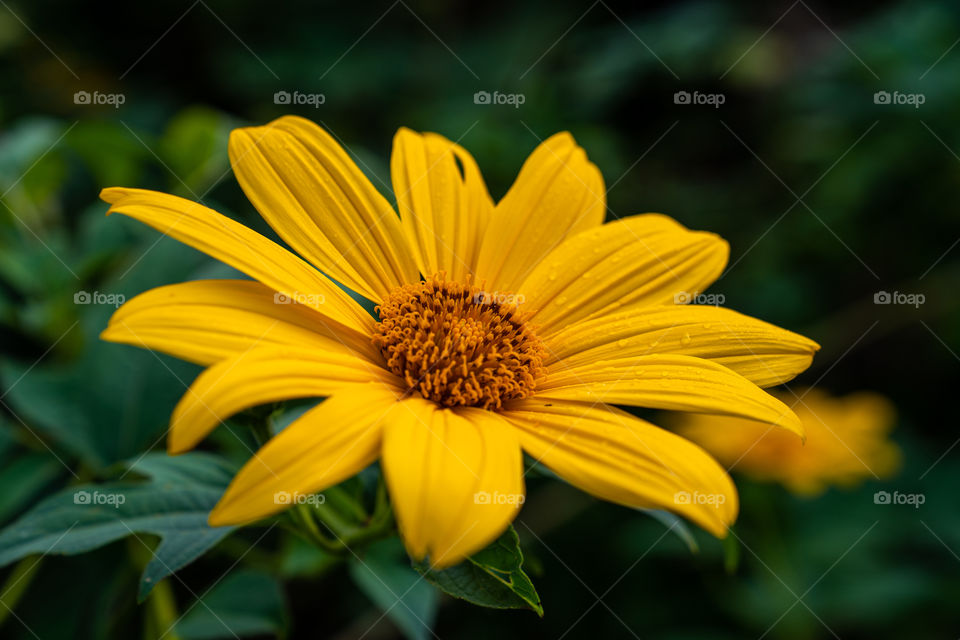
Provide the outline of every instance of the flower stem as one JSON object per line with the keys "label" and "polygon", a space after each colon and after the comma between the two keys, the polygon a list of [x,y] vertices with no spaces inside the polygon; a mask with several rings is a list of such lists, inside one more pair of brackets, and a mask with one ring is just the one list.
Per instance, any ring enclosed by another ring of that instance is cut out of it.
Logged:
{"label": "flower stem", "polygon": [[345,551],[343,543],[338,540],[331,540],[324,535],[320,530],[314,517],[310,512],[309,505],[299,504],[291,508],[288,513],[293,521],[299,525],[295,530],[302,534],[309,540],[327,552],[337,555],[343,555]]}
{"label": "flower stem", "polygon": [[[379,477],[372,514],[350,491],[338,486],[330,487],[323,492],[324,502],[295,504],[287,512],[287,527],[328,553],[339,556],[345,556],[352,553],[352,547],[388,536],[394,531],[394,520],[382,473]],[[269,416],[262,420],[253,420],[251,424],[254,436],[261,446],[271,438]]]}
{"label": "flower stem", "polygon": [[0,598],[1,607],[0,612],[0,626],[4,622],[10,613],[12,613],[20,599],[27,589],[40,566],[43,558],[31,555],[24,558],[16,565],[3,586]]}

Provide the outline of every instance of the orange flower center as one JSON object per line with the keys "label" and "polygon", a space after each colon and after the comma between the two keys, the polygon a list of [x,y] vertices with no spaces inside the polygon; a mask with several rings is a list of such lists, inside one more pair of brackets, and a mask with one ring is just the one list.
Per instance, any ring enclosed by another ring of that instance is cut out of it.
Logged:
{"label": "orange flower center", "polygon": [[467,283],[448,282],[440,275],[418,283],[395,288],[377,309],[380,319],[372,340],[386,358],[389,369],[404,380],[409,390],[443,406],[474,406],[486,409],[500,409],[505,401],[530,396],[543,369],[544,348],[517,308],[514,296],[487,293]]}

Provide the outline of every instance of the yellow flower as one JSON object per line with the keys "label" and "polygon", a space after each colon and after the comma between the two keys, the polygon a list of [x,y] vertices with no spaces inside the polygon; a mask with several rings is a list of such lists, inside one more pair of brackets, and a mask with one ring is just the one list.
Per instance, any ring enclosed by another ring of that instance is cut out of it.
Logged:
{"label": "yellow flower", "polygon": [[[253,406],[296,398],[329,397],[269,441],[240,471],[209,518],[213,526],[257,521],[290,505],[274,495],[320,492],[380,459],[400,530],[411,555],[443,568],[486,546],[511,522],[524,498],[522,450],[586,492],[626,506],[671,509],[721,537],[738,512],[735,488],[724,470],[696,445],[609,405],[626,405],[740,416],[802,432],[795,414],[759,388],[784,382],[808,366],[818,345],[803,337],[723,308],[674,305],[675,299],[700,292],[717,278],[726,264],[729,246],[714,234],[690,231],[666,216],[645,213],[603,224],[606,207],[603,177],[569,133],[554,134],[531,154],[506,197],[494,205],[474,160],[463,148],[436,134],[400,129],[394,140],[391,171],[400,216],[326,131],[299,117],[283,117],[265,126],[235,130],[228,144],[232,167],[246,195],[270,226],[302,259],[252,230],[200,204],[157,192],[118,187],[102,191],[111,211],[135,218],[248,274],[253,280],[198,281],[161,287],[132,299],[113,315],[103,339],[155,349],[207,366],[174,410],[168,439],[171,454],[191,449],[226,417]],[[712,504],[683,503],[673,498],[681,490],[723,496]],[[379,304],[379,321],[371,316],[333,280]]]}
{"label": "yellow flower", "polygon": [[895,423],[895,409],[887,399],[875,393],[859,392],[839,398],[815,389],[796,389],[796,395],[778,394],[786,403],[790,404],[802,422],[807,435],[805,445],[794,437],[785,437],[783,432],[753,421],[729,417],[686,415],[678,418],[676,426],[678,433],[700,444],[726,466],[759,480],[779,482],[795,493],[802,495],[821,494],[829,485],[852,486],[867,478],[881,478],[891,475],[899,466],[900,450],[887,436]]}

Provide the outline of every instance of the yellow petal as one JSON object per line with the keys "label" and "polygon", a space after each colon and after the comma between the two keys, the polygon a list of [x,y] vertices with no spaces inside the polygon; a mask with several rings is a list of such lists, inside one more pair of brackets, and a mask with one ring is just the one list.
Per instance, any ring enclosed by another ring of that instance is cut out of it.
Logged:
{"label": "yellow petal", "polygon": [[465,281],[467,274],[473,273],[480,239],[493,210],[493,204],[475,161],[465,150],[440,135],[432,133],[420,134],[402,127],[395,136],[391,164],[392,181],[405,234],[421,273],[428,275],[444,272],[453,280]]}
{"label": "yellow petal", "polygon": [[633,307],[673,304],[675,295],[682,292],[695,294],[703,290],[719,276],[725,266],[729,250],[726,241],[711,233],[687,231],[665,216],[647,214],[620,219],[567,239],[540,262],[519,288],[525,299],[525,307],[534,314],[531,321],[540,326],[540,335],[548,335],[558,327],[596,314],[609,313],[624,305]]}
{"label": "yellow petal", "polygon": [[618,311],[573,324],[546,338],[549,370],[559,370],[600,361],[664,353],[687,355],[707,359],[726,366],[762,388],[787,382],[810,365],[819,345],[800,335],[725,308],[689,305],[671,305]]}
{"label": "yellow petal", "polygon": [[202,205],[176,196],[141,189],[109,188],[102,191],[99,197],[112,205],[107,214],[116,212],[136,219],[243,272],[276,291],[284,293],[321,313],[329,319],[368,335],[374,324],[373,318],[345,292],[301,259],[253,230]]}
{"label": "yellow petal", "polygon": [[895,423],[895,410],[887,398],[864,391],[836,398],[818,389],[793,388],[789,394],[778,393],[779,397],[792,407],[804,425],[807,437],[805,446],[783,431],[740,418],[677,414],[669,416],[672,420],[669,426],[683,436],[699,444],[730,469],[758,480],[780,482],[793,492],[804,495],[818,494],[831,486],[853,487],[865,480],[888,477],[896,471],[900,458],[899,448],[886,434]]}
{"label": "yellow petal", "polygon": [[478,280],[492,291],[515,291],[534,266],[566,237],[602,224],[606,211],[605,189],[602,176],[568,132],[562,132],[551,137],[538,146],[524,164],[514,184],[495,209],[480,248],[477,267]]}
{"label": "yellow petal", "polygon": [[330,323],[313,309],[296,303],[258,282],[242,280],[203,280],[159,287],[138,295],[115,311],[101,339],[147,348],[206,366],[237,355],[255,347],[285,346],[345,353],[357,352],[377,358],[369,338],[335,323]]}
{"label": "yellow petal", "polygon": [[238,412],[258,405],[292,399],[327,396],[342,388],[375,381],[388,385],[396,378],[379,365],[357,355],[290,348],[257,348],[221,362],[207,369],[198,376],[176,407],[172,415],[168,446],[170,454],[180,453],[190,449],[225,419]]}
{"label": "yellow petal", "polygon": [[394,389],[376,383],[349,389],[343,389],[303,415],[264,445],[238,473],[209,517],[211,526],[244,524],[266,517],[354,475],[376,460],[380,452],[381,434],[381,421],[396,401],[397,395]]}
{"label": "yellow petal", "polygon": [[537,386],[536,397],[620,404],[651,408],[737,416],[781,426],[803,437],[804,431],[799,419],[787,406],[740,375],[719,364],[686,355],[660,354],[594,362],[549,372]]}
{"label": "yellow petal", "polygon": [[229,154],[234,172],[248,198],[280,237],[315,266],[352,289],[375,301],[381,301],[393,287],[419,280],[417,269],[404,239],[399,219],[387,200],[379,193],[337,142],[323,129],[310,121],[294,116],[284,116],[264,126],[233,130],[230,137]]}
{"label": "yellow petal", "polygon": [[738,500],[735,487],[724,469],[701,448],[687,440],[623,412],[601,404],[531,398],[511,403],[504,417],[518,429],[521,445],[533,457],[573,485],[600,498],[630,507],[666,509],[687,517],[714,535],[724,537],[738,513]]}
{"label": "yellow petal", "polygon": [[418,560],[428,557],[433,566],[440,568],[452,565],[487,545],[499,536],[515,516],[523,499],[522,456],[515,431],[498,414],[478,409],[442,409],[420,397],[411,397],[397,404],[384,422],[383,468],[401,532],[409,553]]}

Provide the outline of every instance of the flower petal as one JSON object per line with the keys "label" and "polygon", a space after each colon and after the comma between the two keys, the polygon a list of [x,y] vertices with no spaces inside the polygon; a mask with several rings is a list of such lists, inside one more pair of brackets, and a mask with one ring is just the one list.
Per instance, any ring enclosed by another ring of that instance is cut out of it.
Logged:
{"label": "flower petal", "polygon": [[493,210],[493,204],[475,161],[463,148],[435,133],[420,134],[402,127],[395,136],[391,164],[392,180],[404,231],[421,273],[429,275],[445,272],[451,280],[465,281],[467,274],[473,273],[480,240]]}
{"label": "flower petal", "polygon": [[545,339],[550,369],[561,371],[566,368],[612,359],[623,359],[662,353],[671,353],[699,357],[724,365],[762,388],[787,382],[810,365],[819,345],[800,335],[725,308],[689,305],[671,305],[621,311],[574,323]]}
{"label": "flower petal", "polygon": [[525,304],[533,313],[531,320],[540,326],[540,335],[548,335],[558,327],[597,314],[610,312],[628,303],[633,307],[673,304],[675,295],[681,292],[694,293],[702,291],[719,276],[725,266],[729,251],[727,243],[712,233],[687,231],[667,217],[655,214],[645,214],[621,219],[581,233],[566,240],[539,263],[518,289],[525,297]]}
{"label": "flower petal", "polygon": [[323,129],[310,121],[294,116],[286,116],[260,127],[236,129],[230,135],[229,154],[234,172],[248,198],[279,236],[304,257],[333,278],[374,301],[381,301],[393,287],[419,280],[418,272],[403,234],[398,217],[386,199],[379,193],[338,143]]}
{"label": "flower petal", "polygon": [[895,423],[895,409],[889,400],[875,393],[859,392],[840,397],[832,396],[818,389],[793,388],[790,394],[778,393],[784,402],[790,404],[804,424],[808,437],[805,446],[781,430],[772,430],[763,424],[732,417],[710,417],[688,414],[674,414],[669,426],[683,436],[699,444],[730,469],[761,481],[778,481],[795,493],[808,496],[820,493],[832,485],[847,487],[854,486],[866,479],[888,477],[896,471],[900,460],[900,451],[887,434]]}
{"label": "flower petal", "polygon": [[265,444],[240,470],[209,517],[211,526],[242,524],[263,518],[291,506],[296,496],[313,494],[351,477],[375,461],[380,453],[381,421],[396,401],[396,391],[389,387],[372,384],[350,389],[342,389],[316,407],[308,411]]}
{"label": "flower petal", "polygon": [[159,287],[138,295],[118,309],[101,335],[104,340],[151,349],[206,366],[237,355],[255,347],[283,346],[346,353],[362,353],[372,358],[378,357],[368,337],[331,322],[313,309],[291,301],[258,282],[242,280],[201,280]]}
{"label": "flower petal", "polygon": [[373,318],[345,292],[301,259],[253,230],[200,204],[168,194],[139,189],[109,188],[102,191],[99,197],[112,205],[107,215],[116,212],[138,220],[249,275],[274,290],[299,299],[331,320],[368,335],[374,324]]}
{"label": "flower petal", "polygon": [[168,449],[171,454],[181,453],[190,449],[225,419],[238,412],[258,405],[292,399],[328,396],[342,388],[372,382],[389,385],[397,379],[378,364],[357,355],[287,348],[258,348],[211,366],[199,375],[175,408],[171,420]]}
{"label": "flower petal", "polygon": [[803,437],[804,431],[799,419],[787,406],[740,375],[719,364],[687,355],[659,354],[592,362],[549,372],[537,386],[537,397],[630,405],[651,408],[737,416],[781,426]]}
{"label": "flower petal", "polygon": [[736,519],[738,508],[736,488],[724,469],[701,448],[685,439],[611,407],[571,401],[530,398],[512,403],[503,415],[518,431],[521,444],[529,454],[575,486],[600,498],[630,507],[666,509],[687,517],[714,535],[724,537],[730,524]]}
{"label": "flower petal", "polygon": [[539,261],[568,236],[602,224],[606,210],[605,188],[602,176],[570,134],[564,131],[551,137],[538,146],[525,162],[514,184],[495,209],[480,248],[477,267],[478,282],[485,282],[490,290],[515,291]]}
{"label": "flower petal", "polygon": [[496,539],[515,516],[523,499],[522,456],[515,431],[497,413],[471,408],[454,410],[438,408],[435,404],[418,397],[410,397],[398,404],[384,422],[382,464],[402,535],[410,555],[418,560],[428,557],[433,566],[440,568],[452,565]]}

